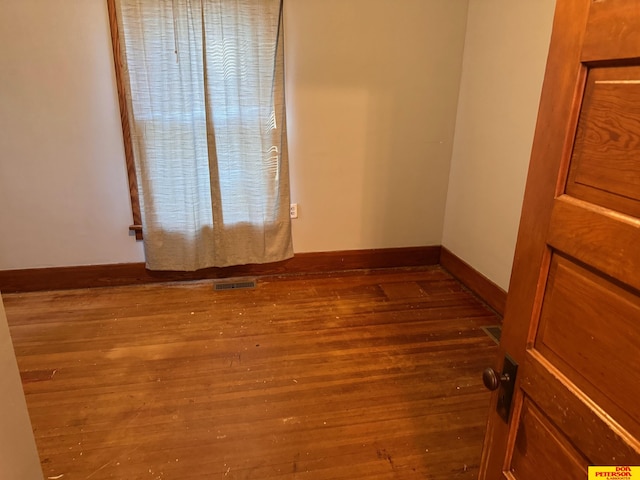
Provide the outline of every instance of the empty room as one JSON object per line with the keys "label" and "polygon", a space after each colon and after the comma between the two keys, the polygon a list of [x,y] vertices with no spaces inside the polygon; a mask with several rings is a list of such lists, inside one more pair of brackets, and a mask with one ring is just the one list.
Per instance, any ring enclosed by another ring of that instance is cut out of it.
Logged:
{"label": "empty room", "polygon": [[616,471],[634,479],[640,462],[638,338],[640,327],[640,181],[640,62],[640,1],[534,0],[5,0],[0,17],[0,223],[0,357],[3,397],[0,419],[0,478],[9,480],[140,479],[496,479],[590,478]]}

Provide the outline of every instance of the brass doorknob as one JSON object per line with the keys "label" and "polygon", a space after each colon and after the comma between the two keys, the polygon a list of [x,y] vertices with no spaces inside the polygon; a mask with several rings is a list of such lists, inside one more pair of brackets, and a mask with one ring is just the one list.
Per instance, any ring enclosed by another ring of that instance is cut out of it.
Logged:
{"label": "brass doorknob", "polygon": [[491,391],[498,389],[501,383],[508,383],[511,379],[509,375],[505,374],[500,375],[491,367],[487,367],[483,372],[482,377],[485,387]]}

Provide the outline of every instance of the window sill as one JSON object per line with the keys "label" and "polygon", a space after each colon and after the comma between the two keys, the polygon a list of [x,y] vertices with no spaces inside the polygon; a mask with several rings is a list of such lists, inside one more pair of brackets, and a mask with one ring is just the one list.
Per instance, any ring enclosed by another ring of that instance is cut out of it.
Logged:
{"label": "window sill", "polygon": [[138,225],[134,224],[129,226],[129,231],[135,233],[136,240],[143,240],[143,234],[142,225]]}

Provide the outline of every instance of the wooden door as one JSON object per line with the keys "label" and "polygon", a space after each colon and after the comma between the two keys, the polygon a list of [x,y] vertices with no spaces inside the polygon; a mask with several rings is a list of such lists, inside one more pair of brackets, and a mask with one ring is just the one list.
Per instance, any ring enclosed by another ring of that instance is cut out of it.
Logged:
{"label": "wooden door", "polygon": [[499,356],[494,366],[499,373],[507,353],[519,364],[508,424],[496,412],[505,383],[494,393],[481,464],[480,479],[586,479],[588,465],[640,465],[640,0],[558,0],[509,292]]}

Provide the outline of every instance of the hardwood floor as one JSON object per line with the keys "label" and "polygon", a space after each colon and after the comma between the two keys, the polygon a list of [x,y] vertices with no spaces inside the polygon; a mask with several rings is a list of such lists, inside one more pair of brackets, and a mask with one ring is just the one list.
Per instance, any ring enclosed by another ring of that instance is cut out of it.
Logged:
{"label": "hardwood floor", "polygon": [[480,327],[499,323],[497,318],[439,266],[354,272],[340,274],[259,279],[255,289],[214,291],[211,281],[5,295],[4,299],[45,479],[339,479],[476,479],[490,393],[481,384],[481,370],[491,364],[497,348]]}

